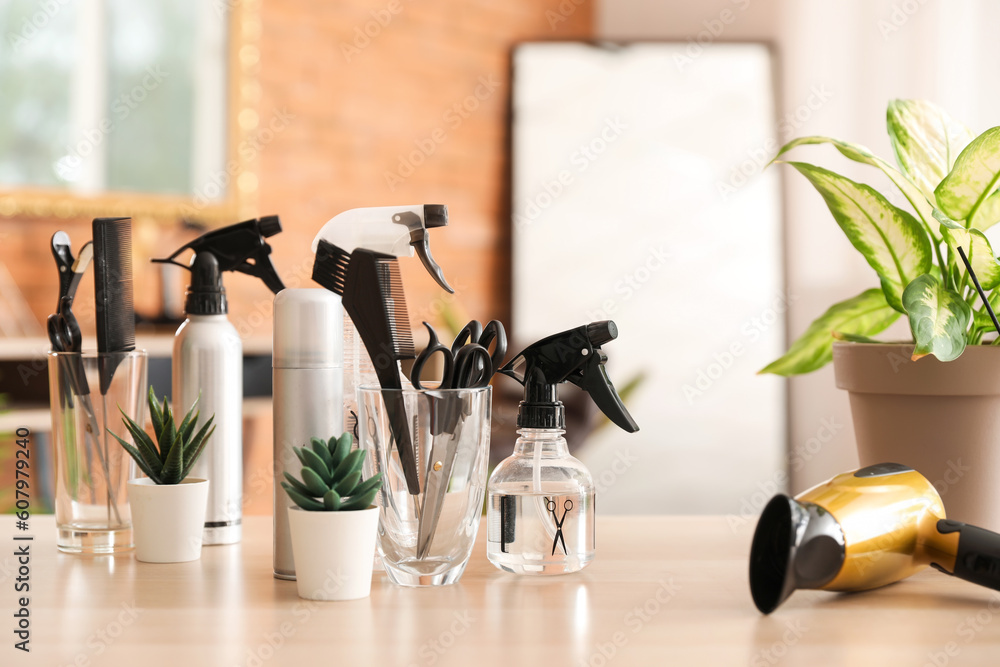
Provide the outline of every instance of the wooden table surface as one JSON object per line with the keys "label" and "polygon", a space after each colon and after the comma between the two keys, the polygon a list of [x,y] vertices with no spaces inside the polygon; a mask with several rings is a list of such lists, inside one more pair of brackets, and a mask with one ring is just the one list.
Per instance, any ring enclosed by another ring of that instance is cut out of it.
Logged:
{"label": "wooden table surface", "polygon": [[1000,595],[931,571],[875,592],[846,595],[801,590],[770,617],[761,616],[752,605],[747,584],[747,555],[754,522],[734,526],[724,517],[606,517],[598,519],[598,556],[582,573],[548,578],[520,577],[495,570],[485,558],[484,531],[480,531],[472,561],[458,585],[431,589],[407,589],[395,586],[378,572],[368,600],[314,603],[297,597],[295,584],[271,577],[271,523],[269,517],[247,517],[243,544],[205,548],[200,562],[163,565],[139,563],[132,557],[79,557],[56,551],[53,518],[31,518],[31,654],[13,649],[15,601],[14,517],[5,516],[0,567],[4,647],[0,648],[0,665],[202,666],[322,665],[363,666],[455,665],[486,666],[723,665],[893,666],[1000,665]]}

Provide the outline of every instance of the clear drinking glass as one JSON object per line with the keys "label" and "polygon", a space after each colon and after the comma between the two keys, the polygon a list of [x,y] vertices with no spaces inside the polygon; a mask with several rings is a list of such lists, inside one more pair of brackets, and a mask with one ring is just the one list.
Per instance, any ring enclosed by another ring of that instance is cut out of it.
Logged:
{"label": "clear drinking glass", "polygon": [[[381,390],[377,387],[364,386],[358,389],[360,414],[359,425],[361,444],[370,454],[366,459],[366,477],[379,472],[383,473],[383,485],[377,499],[380,508],[378,550],[389,578],[395,583],[406,586],[451,585],[459,580],[468,562],[480,523],[486,486],[491,414],[491,387],[438,390]],[[409,437],[412,442],[419,493],[412,495],[413,471],[408,477],[403,467],[390,423],[392,414],[403,409]]]}
{"label": "clear drinking glass", "polygon": [[[123,424],[119,407],[138,424],[145,424],[145,393],[147,389],[147,358],[145,350],[119,353],[50,352],[48,356],[52,434],[56,467],[55,510],[58,533],[57,545],[60,550],[73,553],[110,554],[133,548],[131,522],[126,483],[132,475],[132,460],[122,446],[107,432],[106,426],[128,442],[132,440]],[[105,383],[111,378],[106,390],[102,393],[102,372]]]}

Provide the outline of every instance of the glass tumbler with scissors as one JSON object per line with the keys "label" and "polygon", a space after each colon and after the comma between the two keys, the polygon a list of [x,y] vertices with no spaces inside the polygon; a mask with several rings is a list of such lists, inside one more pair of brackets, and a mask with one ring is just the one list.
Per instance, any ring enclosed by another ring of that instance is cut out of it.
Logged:
{"label": "glass tumbler with scissors", "polygon": [[[379,552],[391,581],[406,586],[444,585],[458,581],[467,564],[478,529],[486,484],[492,393],[488,383],[506,354],[507,342],[503,326],[495,320],[484,326],[474,320],[463,329],[450,348],[440,343],[437,334],[426,322],[431,341],[414,362],[411,374],[412,387],[400,390],[413,433],[414,458],[418,469],[420,494],[410,495],[397,453],[391,445],[391,431],[384,406],[385,392],[376,387],[361,387],[358,400],[363,414],[361,434],[362,445],[372,450],[369,473],[382,472],[385,482],[379,497],[380,509]],[[442,369],[438,380],[429,380],[431,358],[439,357]]]}
{"label": "glass tumbler with scissors", "polygon": [[[81,330],[72,308],[78,286],[93,257],[93,244],[87,241],[76,257],[72,255],[70,237],[60,230],[52,237],[52,251],[59,273],[60,292],[56,312],[48,317],[47,326],[51,349],[48,356],[52,433],[56,467],[55,508],[58,548],[65,552],[99,554],[122,552],[132,548],[131,522],[126,487],[132,464],[123,448],[107,436],[107,425],[115,429],[121,424],[121,411],[141,423],[144,419],[144,390],[146,386],[146,354],[142,351],[107,353],[83,352]],[[91,387],[99,387],[100,366],[111,358],[117,370],[105,393],[91,392]]]}

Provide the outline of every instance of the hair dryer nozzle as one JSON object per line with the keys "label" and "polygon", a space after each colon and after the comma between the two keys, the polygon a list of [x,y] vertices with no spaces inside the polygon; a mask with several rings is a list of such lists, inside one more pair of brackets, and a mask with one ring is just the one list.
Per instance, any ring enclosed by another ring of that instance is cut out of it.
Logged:
{"label": "hair dryer nozzle", "polygon": [[845,541],[842,529],[831,513],[812,503],[801,503],[785,495],[780,494],[771,499],[765,508],[758,523],[752,543],[750,559],[750,587],[754,603],[762,613],[769,614],[779,606],[797,589],[813,589],[820,588],[834,579],[843,565],[846,555]]}

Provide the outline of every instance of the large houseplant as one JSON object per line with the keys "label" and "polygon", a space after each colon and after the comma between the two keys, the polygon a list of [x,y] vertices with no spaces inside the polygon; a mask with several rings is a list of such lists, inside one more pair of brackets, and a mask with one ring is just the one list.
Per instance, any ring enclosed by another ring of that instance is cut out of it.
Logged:
{"label": "large houseplant", "polygon": [[288,506],[289,522],[297,586],[300,597],[318,600],[347,600],[367,597],[370,592],[379,510],[372,502],[382,486],[381,472],[367,479],[362,478],[362,468],[366,452],[360,449],[351,451],[353,436],[348,432],[328,439],[311,438],[311,447],[292,448],[302,465],[300,480],[285,471],[281,485],[296,506]]}
{"label": "large houseplant", "polygon": [[[895,100],[888,105],[887,126],[898,169],[862,146],[818,135],[795,139],[781,148],[775,160],[794,148],[808,144],[832,144],[845,158],[880,169],[907,203],[903,208],[873,188],[812,164],[787,162],[812,183],[851,243],[875,271],[880,285],[830,307],[792,344],[787,353],[761,371],[791,376],[816,370],[833,359],[838,387],[848,389],[862,466],[892,459],[915,467],[934,480],[955,517],[1000,530],[1000,436],[993,424],[1000,408],[1000,351],[993,348],[1000,340],[957,250],[963,248],[992,306],[1000,303],[1000,265],[984,232],[1000,220],[1000,126],[976,136],[934,104],[925,101]],[[904,314],[908,319],[913,342],[886,344],[871,340]]]}
{"label": "large houseplant", "polygon": [[200,558],[207,505],[209,480],[188,478],[189,473],[204,450],[214,432],[213,415],[198,429],[200,413],[194,405],[177,426],[170,405],[166,398],[159,404],[151,386],[148,393],[148,404],[156,440],[155,444],[142,427],[123,412],[123,424],[132,438],[134,446],[109,430],[133,459],[138,467],[147,477],[128,481],[129,500],[133,521],[133,530],[137,559],[146,562],[163,563],[191,561]]}

